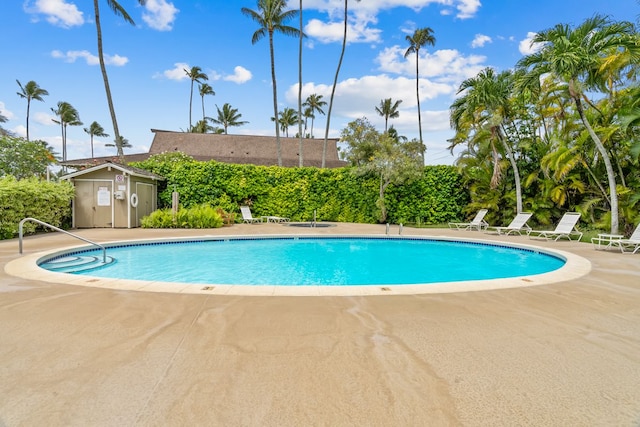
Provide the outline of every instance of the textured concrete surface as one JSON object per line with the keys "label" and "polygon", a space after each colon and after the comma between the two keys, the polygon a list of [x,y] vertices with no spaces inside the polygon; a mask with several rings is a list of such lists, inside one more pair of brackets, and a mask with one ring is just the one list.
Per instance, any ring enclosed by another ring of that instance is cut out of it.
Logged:
{"label": "textured concrete surface", "polygon": [[[200,425],[249,426],[356,425],[379,426],[517,426],[635,426],[640,424],[640,256],[596,251],[585,243],[536,241],[523,237],[500,237],[469,231],[405,229],[405,234],[448,235],[518,242],[569,251],[592,261],[592,271],[581,278],[545,285],[508,289],[422,295],[286,297],[154,293],[69,285],[15,277],[4,272],[6,264],[19,258],[17,240],[0,242],[0,389],[0,426],[191,426]],[[215,230],[80,230],[79,235],[98,241],[212,234],[310,233],[274,224],[241,225]],[[78,244],[72,238],[54,232],[24,239],[24,255]],[[313,233],[384,234],[383,226],[339,224]]]}

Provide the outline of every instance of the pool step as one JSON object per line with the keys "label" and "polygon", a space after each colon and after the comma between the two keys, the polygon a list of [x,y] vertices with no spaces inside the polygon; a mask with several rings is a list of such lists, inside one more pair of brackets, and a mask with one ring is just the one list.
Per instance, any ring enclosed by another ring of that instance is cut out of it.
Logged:
{"label": "pool step", "polygon": [[76,273],[88,271],[115,262],[114,258],[107,256],[106,258],[106,262],[103,262],[102,256],[88,256],[72,255],[69,256],[58,258],[48,261],[39,265],[42,268],[52,271],[66,273]]}

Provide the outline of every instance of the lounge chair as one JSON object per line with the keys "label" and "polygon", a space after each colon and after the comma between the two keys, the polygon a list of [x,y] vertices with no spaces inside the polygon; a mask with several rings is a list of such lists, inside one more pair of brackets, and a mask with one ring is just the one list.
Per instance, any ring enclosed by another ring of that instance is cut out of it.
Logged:
{"label": "lounge chair", "polygon": [[556,227],[554,231],[540,231],[532,230],[528,233],[530,238],[543,238],[547,240],[552,239],[556,241],[563,237],[565,237],[572,241],[571,236],[578,236],[577,240],[579,241],[582,237],[583,233],[577,230],[575,227],[580,218],[581,214],[576,212],[566,212]]}
{"label": "lounge chair", "polygon": [[289,222],[290,220],[289,218],[276,216],[262,216],[258,218],[253,217],[250,208],[247,206],[241,206],[240,208],[243,218],[243,222],[248,223],[254,223],[269,222],[280,223]]}
{"label": "lounge chair", "polygon": [[243,221],[243,223],[261,223],[263,222],[263,218],[254,218],[252,215],[250,208],[247,206],[241,206],[240,209]]}
{"label": "lounge chair", "polygon": [[511,233],[521,235],[523,231],[528,235],[531,231],[531,227],[526,223],[531,217],[533,213],[525,212],[521,212],[514,218],[508,226],[487,227],[487,231],[491,230],[495,230],[499,234],[510,235]]}
{"label": "lounge chair", "polygon": [[594,245],[595,249],[618,249],[624,253],[632,253],[634,254],[640,250],[640,222],[629,238],[625,239],[623,235],[609,234],[600,234],[596,237],[592,238],[592,242]]}
{"label": "lounge chair", "polygon": [[488,223],[484,221],[484,216],[488,213],[488,209],[480,209],[472,221],[467,223],[460,223],[450,222],[449,225],[450,228],[459,230],[461,229],[468,230],[475,229],[481,231],[488,227]]}

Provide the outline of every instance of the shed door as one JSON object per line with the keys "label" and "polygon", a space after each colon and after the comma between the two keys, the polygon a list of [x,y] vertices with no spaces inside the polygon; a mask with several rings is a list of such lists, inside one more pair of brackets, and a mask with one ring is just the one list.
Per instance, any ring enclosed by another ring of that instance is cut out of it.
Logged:
{"label": "shed door", "polygon": [[154,203],[154,186],[150,184],[143,183],[137,182],[135,188],[136,186],[136,192],[138,199],[138,204],[135,210],[135,226],[138,227],[141,225],[140,220],[142,217],[150,215],[155,209]]}
{"label": "shed door", "polygon": [[84,181],[76,180],[75,215],[76,215],[75,222],[77,228],[111,228],[113,225],[113,185],[111,181]]}

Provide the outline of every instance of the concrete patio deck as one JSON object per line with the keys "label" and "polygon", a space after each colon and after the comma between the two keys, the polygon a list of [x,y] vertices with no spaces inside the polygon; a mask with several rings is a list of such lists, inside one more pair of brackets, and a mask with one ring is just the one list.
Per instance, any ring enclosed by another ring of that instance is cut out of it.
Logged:
{"label": "concrete patio deck", "polygon": [[[0,426],[121,426],[246,425],[255,426],[348,425],[389,426],[429,425],[502,426],[525,425],[548,426],[640,425],[640,256],[600,251],[585,243],[539,241],[517,236],[495,236],[477,232],[404,228],[404,235],[442,235],[514,242],[572,252],[591,261],[592,271],[580,278],[532,287],[436,294],[367,296],[238,296],[142,292],[52,283],[9,275],[3,270],[7,263],[20,258],[17,239],[0,243]],[[329,228],[301,229],[274,224],[242,225],[213,230],[134,230],[109,229],[79,230],[78,234],[101,243],[121,240],[183,236],[265,234],[384,234],[384,226],[344,224]],[[25,256],[42,251],[78,245],[78,241],[57,232],[25,238]]]}

